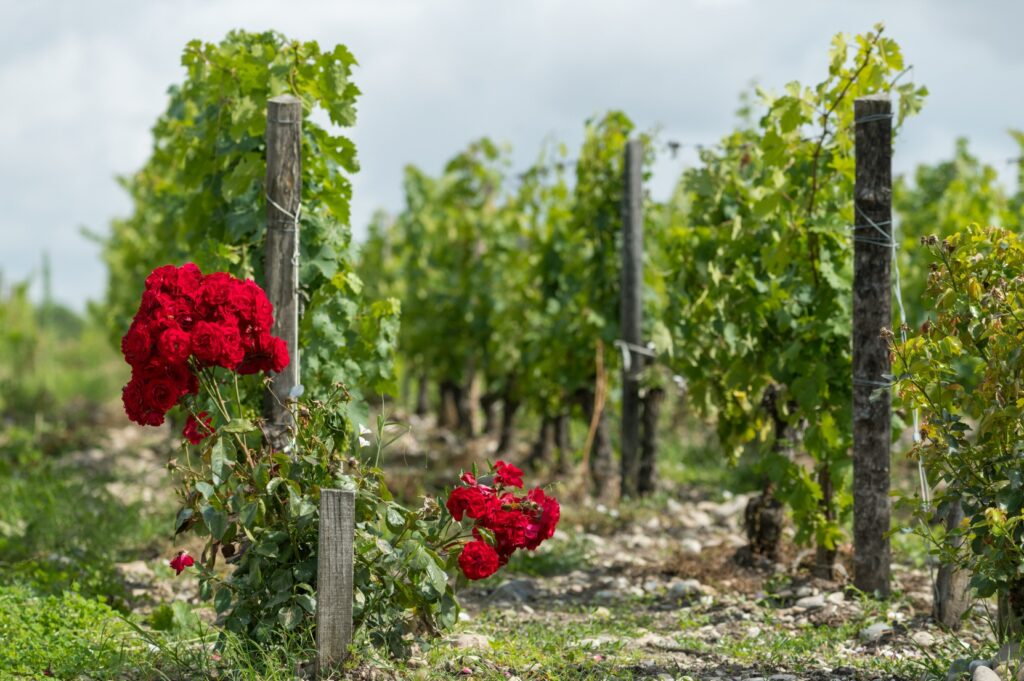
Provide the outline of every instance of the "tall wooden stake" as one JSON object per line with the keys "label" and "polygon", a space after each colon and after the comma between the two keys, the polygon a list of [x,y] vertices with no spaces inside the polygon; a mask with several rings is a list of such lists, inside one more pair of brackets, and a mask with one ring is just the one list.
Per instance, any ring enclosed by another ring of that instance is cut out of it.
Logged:
{"label": "tall wooden stake", "polygon": [[888,95],[873,95],[855,100],[855,150],[856,154],[853,307],[853,470],[854,534],[853,579],[855,586],[865,592],[888,596],[890,592],[890,499],[891,392],[884,387],[890,372],[889,351],[881,330],[891,328],[891,271],[892,249],[891,209],[892,187],[891,166],[892,142],[891,103]]}
{"label": "tall wooden stake", "polygon": [[[643,146],[641,140],[629,140],[626,145],[624,164],[624,193],[622,207],[623,237],[622,242],[621,305],[620,335],[623,341],[632,346],[642,345],[643,234],[642,193],[642,172]],[[623,377],[621,427],[621,497],[634,497],[638,495],[641,406],[639,391],[643,356],[627,348],[628,365],[623,365]]]}
{"label": "tall wooden stake", "polygon": [[290,361],[284,371],[272,377],[271,391],[265,396],[264,410],[272,445],[279,447],[287,440],[287,430],[293,419],[285,406],[292,390],[300,382],[298,340],[299,302],[298,298],[299,244],[299,216],[302,192],[301,175],[301,138],[302,102],[292,95],[282,95],[268,100],[266,137],[267,153],[266,188],[267,206],[267,225],[265,263],[266,290],[274,311],[273,333],[287,343]]}
{"label": "tall wooden stake", "polygon": [[318,545],[317,600],[316,615],[317,663],[317,679],[328,679],[337,666],[344,662],[353,634],[352,610],[353,606],[353,553],[355,498],[354,492],[350,490],[322,489],[321,494]]}

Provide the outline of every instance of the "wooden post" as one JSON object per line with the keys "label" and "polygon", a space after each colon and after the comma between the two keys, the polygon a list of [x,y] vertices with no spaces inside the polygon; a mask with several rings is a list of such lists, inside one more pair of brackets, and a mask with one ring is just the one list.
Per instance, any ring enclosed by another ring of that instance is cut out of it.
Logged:
{"label": "wooden post", "polygon": [[[956,565],[943,563],[937,571],[933,601],[933,617],[942,626],[956,630],[961,628],[963,616],[971,606],[970,573],[966,570],[958,569]],[[958,548],[963,544],[963,537],[960,533],[954,534],[964,519],[962,504],[958,501],[949,506],[944,522],[946,530],[945,541],[951,542]]]}
{"label": "wooden post", "polygon": [[273,334],[283,339],[287,344],[290,361],[284,371],[272,377],[271,388],[264,399],[264,414],[268,422],[267,431],[273,446],[281,447],[287,439],[287,430],[292,424],[291,416],[285,405],[293,388],[300,383],[298,340],[299,303],[298,299],[299,245],[299,228],[298,219],[301,208],[301,138],[302,102],[292,95],[282,95],[268,100],[266,139],[267,167],[265,185],[267,201],[267,225],[265,263],[265,287],[274,312]]}
{"label": "wooden post", "polygon": [[892,141],[891,103],[887,93],[857,99],[854,104],[856,161],[854,199],[855,208],[852,353],[853,397],[853,474],[854,530],[853,583],[862,591],[886,597],[890,594],[890,499],[891,391],[885,387],[890,370],[889,351],[881,330],[891,328],[891,269],[892,251],[891,206],[892,190],[891,167]]}
{"label": "wooden post", "polygon": [[332,671],[345,660],[353,635],[353,555],[355,496],[352,490],[323,489],[321,493],[318,550],[316,625],[317,655],[317,679],[329,679]]}
{"label": "wooden post", "polygon": [[[635,139],[627,142],[624,161],[624,193],[622,205],[622,238],[621,309],[620,332],[621,340],[632,346],[642,346],[643,236],[642,181],[643,143]],[[624,356],[629,358],[628,366],[624,363],[623,372],[621,431],[621,497],[634,497],[638,495],[641,406],[639,391],[639,380],[644,356],[634,352],[628,346]]]}

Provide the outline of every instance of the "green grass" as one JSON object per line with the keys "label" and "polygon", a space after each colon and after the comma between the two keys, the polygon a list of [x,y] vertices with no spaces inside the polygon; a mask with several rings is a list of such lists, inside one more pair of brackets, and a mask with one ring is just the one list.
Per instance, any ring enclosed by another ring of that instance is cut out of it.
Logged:
{"label": "green grass", "polygon": [[[640,678],[632,667],[644,657],[640,652],[629,648],[627,639],[652,623],[646,614],[632,612],[625,608],[617,609],[611,617],[597,617],[595,608],[572,606],[558,610],[554,620],[527,618],[508,611],[487,610],[471,622],[459,626],[458,631],[485,635],[490,638],[490,646],[487,650],[454,648],[443,640],[425,653],[425,666],[401,666],[398,672],[400,678],[432,680],[437,679],[450,679],[464,668],[471,670],[473,679],[484,681],[506,681],[509,675],[563,681],[574,681],[586,679],[607,679],[624,680]],[[591,647],[580,645],[581,640],[596,638],[602,635],[615,635],[625,638],[622,642]]]}
{"label": "green grass", "polygon": [[539,577],[562,575],[588,568],[590,564],[591,545],[588,540],[573,532],[565,538],[555,537],[541,545],[536,551],[519,551],[514,554],[501,574],[507,576],[515,574]]}
{"label": "green grass", "polygon": [[108,679],[124,678],[145,664],[149,651],[145,643],[115,611],[100,601],[86,598],[74,592],[59,595],[42,596],[23,586],[0,586],[0,674],[0,678],[43,678],[48,670],[54,678],[68,679],[75,678]]}
{"label": "green grass", "polygon": [[147,507],[139,503],[126,503],[109,492],[104,484],[114,479],[113,475],[64,465],[49,458],[24,455],[17,466],[0,467],[0,497],[6,501],[0,507],[0,574],[5,580],[22,583],[41,592],[55,594],[72,589],[86,596],[102,596],[114,607],[124,609],[124,588],[115,566],[116,562],[156,556],[156,544],[168,534],[170,509]]}

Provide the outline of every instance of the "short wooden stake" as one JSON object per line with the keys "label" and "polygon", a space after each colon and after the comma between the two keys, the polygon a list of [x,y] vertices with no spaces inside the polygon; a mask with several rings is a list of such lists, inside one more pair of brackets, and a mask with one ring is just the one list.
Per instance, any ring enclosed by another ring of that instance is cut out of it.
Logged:
{"label": "short wooden stake", "polygon": [[353,553],[355,503],[355,493],[350,490],[322,489],[321,494],[318,545],[317,600],[316,614],[317,666],[317,679],[328,679],[336,668],[345,661],[353,636],[353,602],[354,586]]}

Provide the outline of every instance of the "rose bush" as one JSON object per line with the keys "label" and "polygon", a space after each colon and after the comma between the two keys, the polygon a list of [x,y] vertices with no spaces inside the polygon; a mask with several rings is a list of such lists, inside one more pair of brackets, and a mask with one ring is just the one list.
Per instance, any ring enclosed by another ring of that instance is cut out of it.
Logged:
{"label": "rose bush", "polygon": [[491,476],[494,484],[489,486],[486,479],[478,480],[474,473],[464,473],[461,479],[465,486],[456,487],[449,496],[445,506],[455,521],[471,523],[472,541],[466,544],[459,558],[459,565],[464,575],[471,580],[487,578],[508,563],[509,558],[518,549],[534,550],[544,541],[552,537],[560,517],[560,507],[556,498],[549,496],[540,488],[531,489],[525,496],[517,496],[506,488],[522,489],[522,469],[502,461],[498,461]]}
{"label": "rose bush", "polygon": [[324,397],[288,403],[295,423],[290,444],[281,452],[266,444],[257,416],[242,398],[239,382],[249,373],[281,370],[288,360],[284,343],[270,334],[274,314],[261,288],[223,273],[204,275],[194,265],[160,267],[149,276],[137,314],[121,345],[133,374],[123,393],[126,412],[138,423],[158,426],[175,405],[187,412],[180,456],[170,464],[180,480],[175,536],[190,532],[207,539],[198,557],[179,550],[169,564],[178,574],[195,567],[202,597],[212,600],[221,625],[263,643],[283,630],[312,633],[316,604],[316,556],[321,488],[353,489],[356,494],[354,619],[359,637],[396,655],[406,654],[413,635],[435,634],[457,622],[458,608],[450,577],[459,571],[472,580],[493,575],[518,548],[533,550],[553,534],[560,512],[558,502],[538,487],[521,496],[511,490],[523,488],[522,470],[501,460],[483,479],[467,472],[442,511],[439,499],[427,498],[419,509],[409,509],[394,501],[378,465],[385,440],[383,417],[378,419],[375,446],[363,436],[370,433],[349,416],[350,393],[340,384]]}
{"label": "rose bush", "polygon": [[[1024,338],[1024,243],[1017,233],[1001,228],[972,226],[943,240],[933,236],[922,239],[934,256],[927,288],[931,318],[901,343],[890,334],[897,394],[907,406],[921,410],[920,441],[911,452],[923,462],[930,483],[936,487],[933,509],[914,504],[923,521],[921,530],[945,562],[958,565],[972,572],[971,584],[981,597],[1000,595],[1002,627],[1018,633],[1024,628],[1024,460],[1024,356],[1020,339]],[[933,510],[944,516],[954,504],[961,504],[966,519],[945,537],[935,537],[929,527]]]}

